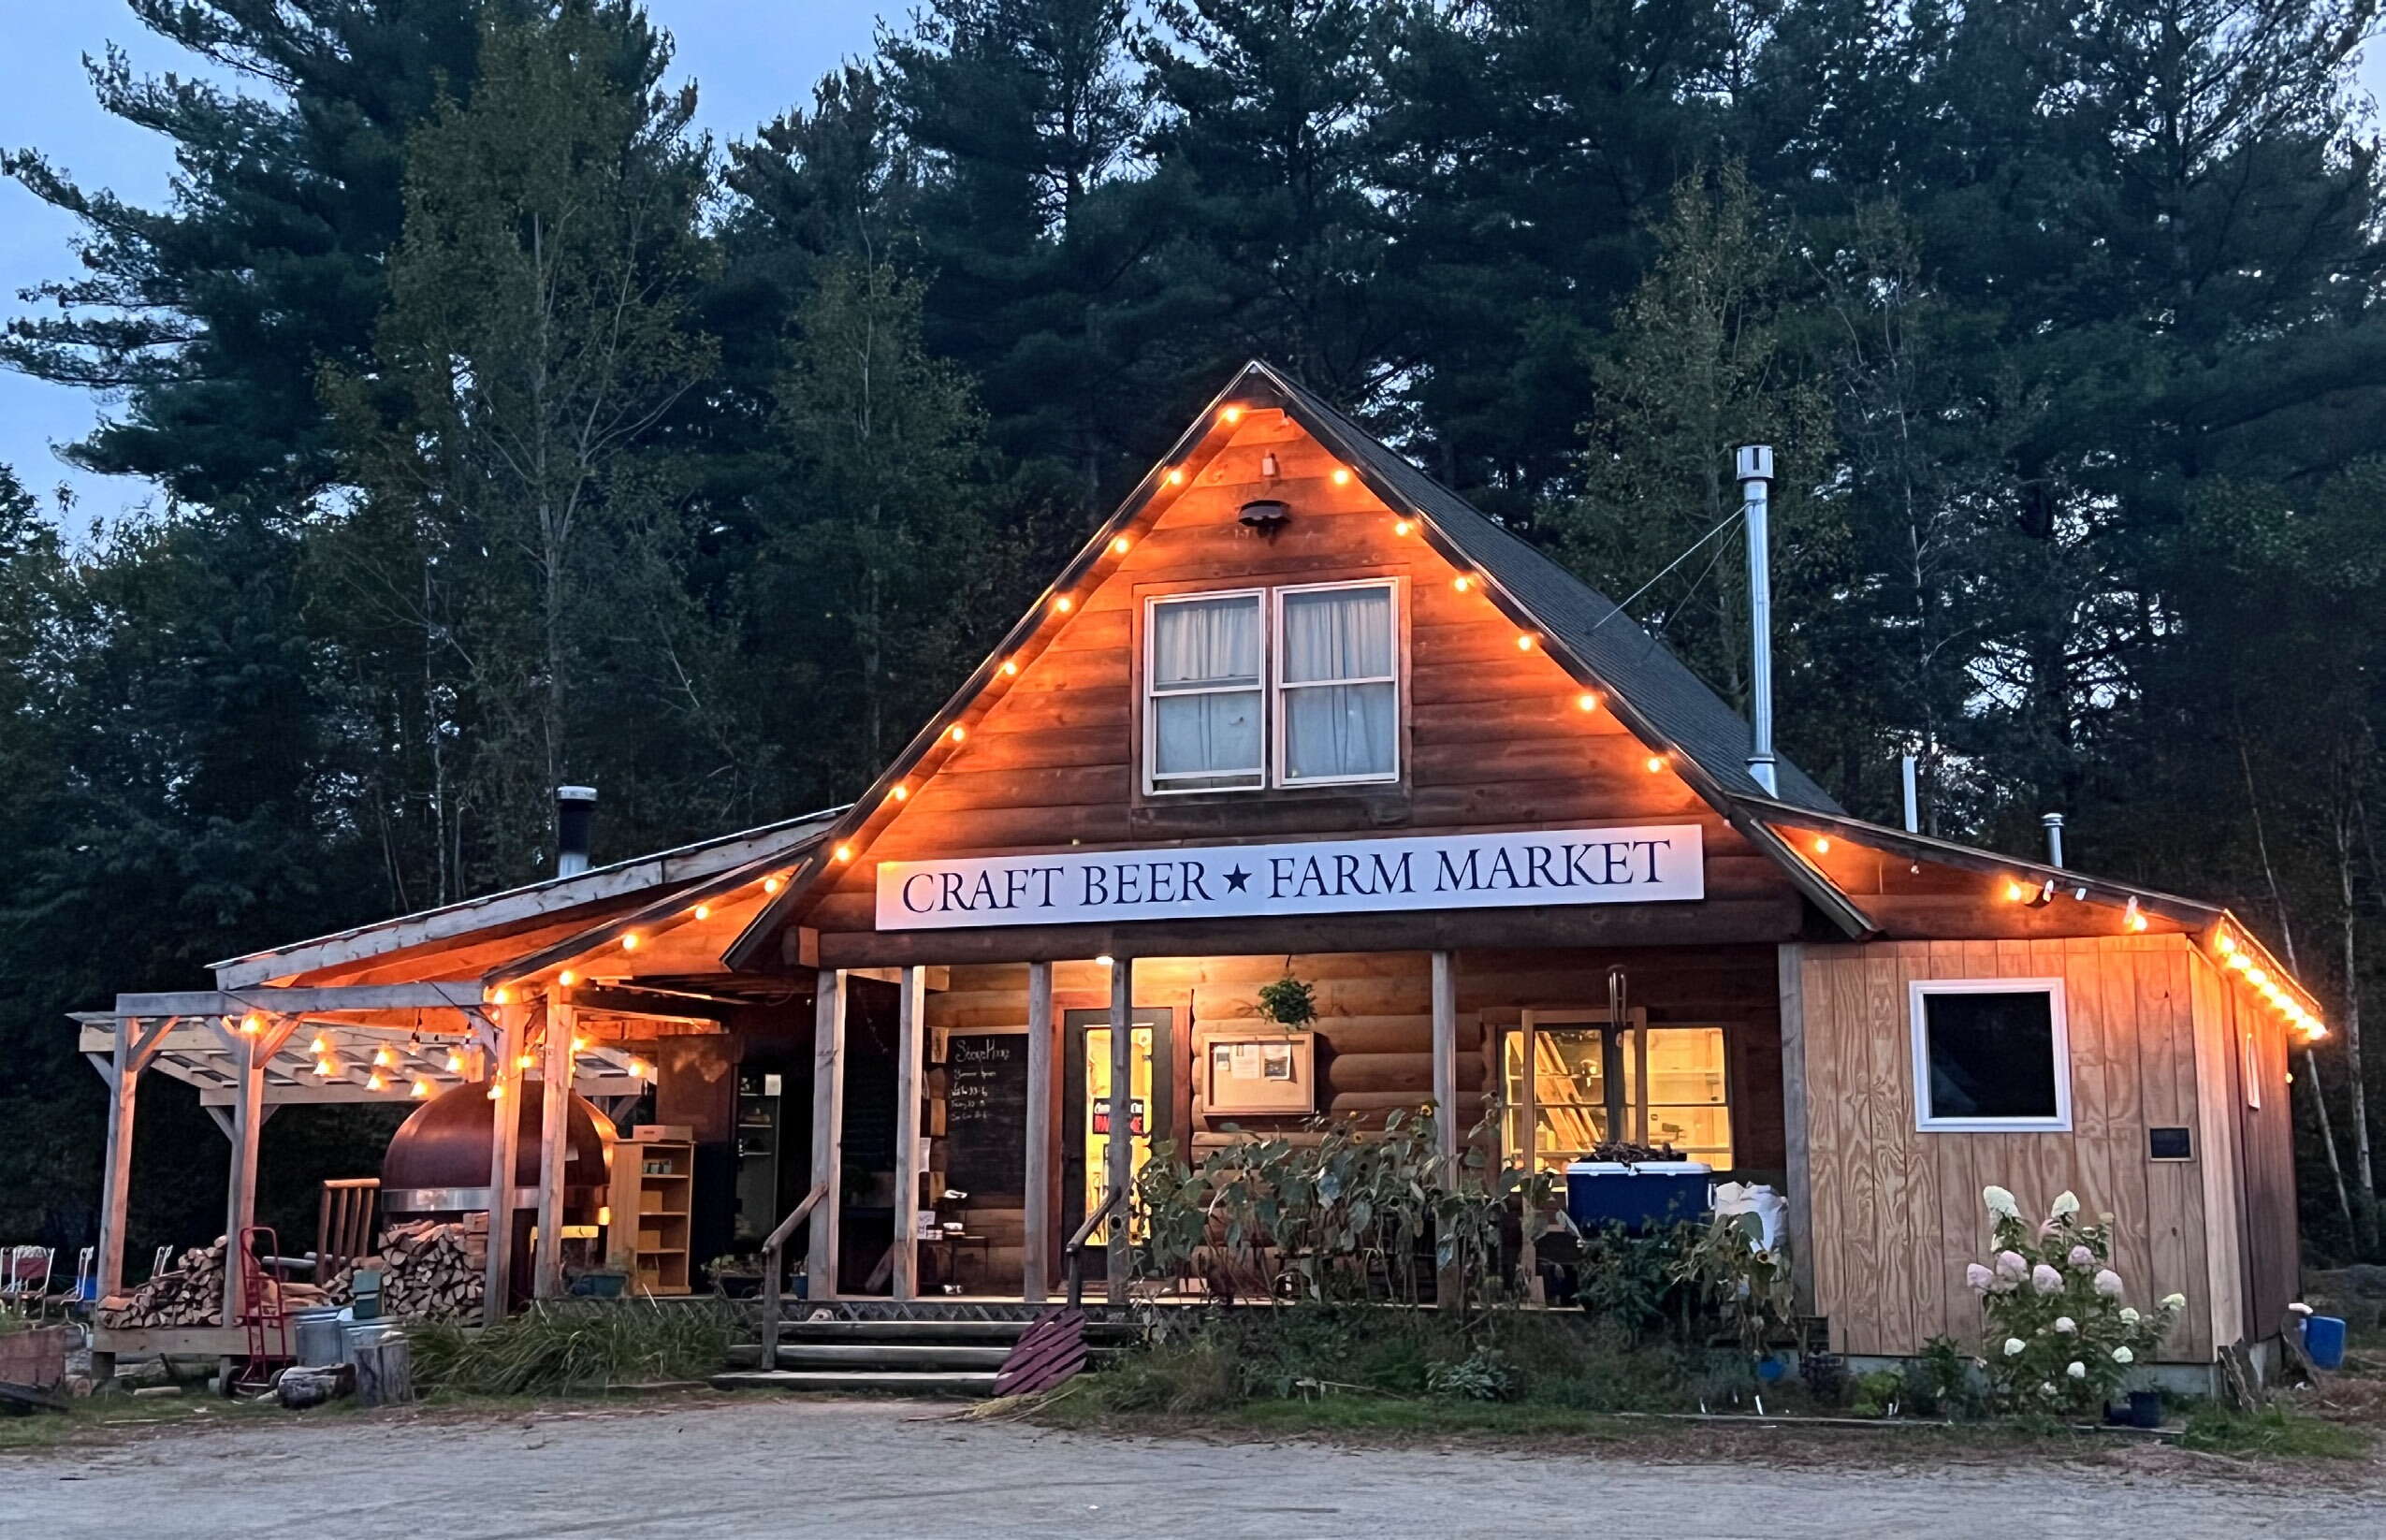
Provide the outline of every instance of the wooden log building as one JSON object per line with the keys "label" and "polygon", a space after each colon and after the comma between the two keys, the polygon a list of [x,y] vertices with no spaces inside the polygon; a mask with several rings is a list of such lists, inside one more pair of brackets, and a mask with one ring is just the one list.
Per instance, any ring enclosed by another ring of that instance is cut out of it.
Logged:
{"label": "wooden log building", "polygon": [[[2318,1003],[2221,908],[1853,819],[1619,609],[1264,363],[1243,369],[880,777],[850,807],[217,965],[216,992],[123,998],[80,1028],[113,1093],[101,1290],[119,1289],[135,1085],[153,1063],[224,1104],[236,1155],[226,1228],[246,1217],[262,1116],[284,1102],[420,1095],[410,1076],[315,1075],[287,1042],[327,1029],[405,1041],[444,1081],[543,1097],[541,1183],[516,1198],[555,1228],[565,1083],[687,1136],[694,1153],[691,1257],[749,1251],[809,1195],[800,1272],[813,1300],[945,1292],[1040,1300],[1058,1288],[1062,1242],[1157,1140],[1198,1155],[1229,1126],[1296,1129],[1305,1116],[1433,1106],[1453,1148],[1497,1101],[1496,1157],[1555,1167],[1608,1139],[1655,1142],[1786,1193],[1801,1297],[1842,1353],[1894,1358],[1979,1329],[1962,1270],[1984,1249],[1987,1184],[2042,1206],[2065,1188],[2117,1218],[2117,1263],[2135,1297],[2187,1296],[2165,1356],[2190,1366],[2274,1339],[2297,1279],[2287,1053],[2321,1026]],[[1258,990],[1288,971],[1315,988],[1315,1027],[1288,1034],[1259,1017]],[[561,1287],[560,1260],[542,1251],[534,1288]],[[502,1247],[491,1247],[489,1299],[507,1298]]]}

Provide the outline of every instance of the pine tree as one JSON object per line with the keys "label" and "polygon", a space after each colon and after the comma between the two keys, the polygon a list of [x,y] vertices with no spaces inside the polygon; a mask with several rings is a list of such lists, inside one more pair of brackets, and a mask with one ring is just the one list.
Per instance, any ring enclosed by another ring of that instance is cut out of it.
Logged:
{"label": "pine tree", "polygon": [[238,0],[129,0],[136,17],[153,33],[235,72],[247,87],[238,94],[195,79],[138,76],[130,56],[115,50],[89,67],[100,104],[110,115],[169,140],[180,168],[170,205],[148,210],[79,182],[34,149],[0,156],[0,170],[83,225],[82,273],[39,285],[28,298],[55,312],[14,319],[0,341],[0,364],[43,379],[122,396],[122,410],[69,452],[91,470],[152,477],[179,498],[201,501],[240,493],[295,504],[334,479],[334,436],[315,389],[322,366],[358,367],[368,356],[386,292],[386,265],[401,225],[404,142],[444,91],[462,98],[473,88],[478,0],[289,0],[269,5]]}

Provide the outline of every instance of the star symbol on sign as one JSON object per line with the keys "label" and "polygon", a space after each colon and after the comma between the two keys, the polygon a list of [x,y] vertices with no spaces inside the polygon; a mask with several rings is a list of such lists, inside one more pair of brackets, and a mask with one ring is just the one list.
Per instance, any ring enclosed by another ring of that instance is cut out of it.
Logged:
{"label": "star symbol on sign", "polygon": [[1244,892],[1251,873],[1239,865],[1225,873],[1225,878],[1230,891]]}

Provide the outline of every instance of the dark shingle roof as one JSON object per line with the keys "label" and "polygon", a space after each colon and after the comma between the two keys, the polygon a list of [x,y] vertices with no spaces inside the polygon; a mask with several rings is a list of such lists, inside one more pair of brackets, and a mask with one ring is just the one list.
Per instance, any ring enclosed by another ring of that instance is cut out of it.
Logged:
{"label": "dark shingle roof", "polygon": [[[1610,600],[1368,434],[1334,407],[1261,361],[1249,370],[1280,394],[1288,412],[1381,489],[1389,491],[1531,614],[1548,634],[1579,659],[1672,746],[1689,756],[1724,790],[1737,795],[1766,796],[1745,765],[1753,736],[1749,724],[1692,671]],[[1776,750],[1780,800],[1821,811],[1840,812],[1839,806],[1811,777]]]}

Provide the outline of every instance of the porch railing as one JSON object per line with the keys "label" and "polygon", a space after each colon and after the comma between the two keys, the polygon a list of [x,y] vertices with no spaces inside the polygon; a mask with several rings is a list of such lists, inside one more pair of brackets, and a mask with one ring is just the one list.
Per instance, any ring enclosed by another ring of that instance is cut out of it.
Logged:
{"label": "porch railing", "polygon": [[1110,1192],[1101,1204],[1091,1213],[1069,1238],[1064,1247],[1067,1285],[1067,1302],[1071,1309],[1082,1308],[1084,1281],[1084,1257],[1091,1234],[1122,1206],[1128,1196],[1128,1188],[1119,1187]]}
{"label": "porch railing", "polygon": [[760,1366],[764,1372],[778,1368],[777,1353],[782,1319],[783,1249],[790,1239],[823,1199],[829,1187],[826,1182],[817,1183],[767,1237],[762,1249],[763,1277]]}

